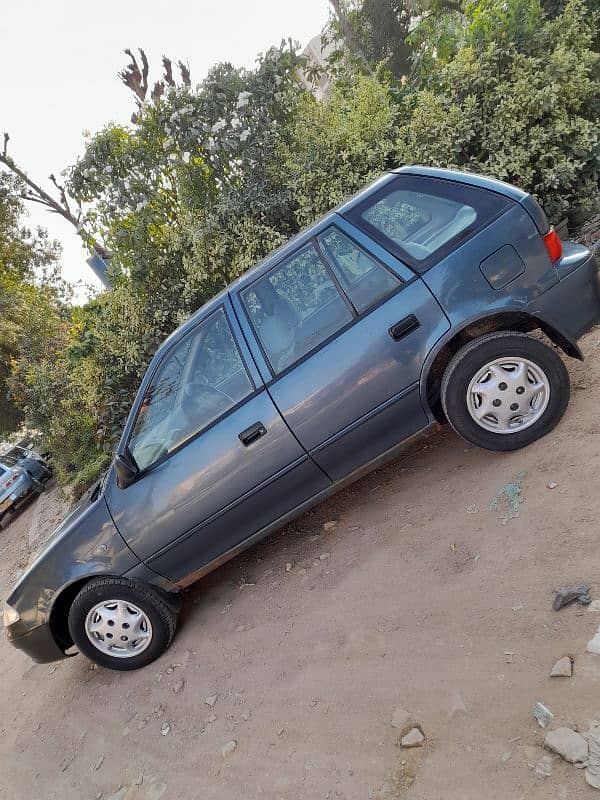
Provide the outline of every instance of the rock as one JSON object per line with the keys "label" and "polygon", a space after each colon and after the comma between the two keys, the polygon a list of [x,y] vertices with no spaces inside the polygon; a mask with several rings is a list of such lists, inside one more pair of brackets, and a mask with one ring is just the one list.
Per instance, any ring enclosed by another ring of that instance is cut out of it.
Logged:
{"label": "rock", "polygon": [[583,735],[588,744],[589,752],[589,757],[585,772],[586,782],[591,786],[600,790],[600,724],[596,723],[592,723],[589,730]]}
{"label": "rock", "polygon": [[323,528],[325,531],[329,531],[334,529],[338,525],[338,521],[334,520],[332,520],[324,523]]}
{"label": "rock", "polygon": [[327,553],[319,554],[321,555],[319,557],[320,561],[324,561],[330,558],[330,553],[326,552]]}
{"label": "rock", "polygon": [[401,743],[401,747],[408,748],[419,747],[423,745],[425,738],[419,728],[414,727],[402,738]]}
{"label": "rock", "polygon": [[228,757],[237,747],[237,743],[235,740],[231,740],[224,745],[221,749],[221,754],[223,758]]}
{"label": "rock", "polygon": [[552,480],[553,481],[548,481],[546,485],[548,489],[554,490],[553,489],[557,488],[558,484],[557,482]]}
{"label": "rock", "polygon": [[564,606],[576,600],[580,603],[586,605],[592,602],[589,592],[590,586],[587,584],[575,585],[562,587],[556,590],[552,608],[557,611]]}
{"label": "rock", "polygon": [[285,568],[286,573],[288,573],[292,571],[293,566],[291,562],[287,562]]}
{"label": "rock", "polygon": [[569,728],[562,727],[555,730],[549,731],[545,736],[544,742],[546,747],[559,755],[564,759],[570,763],[582,763],[588,759],[588,743],[582,736]]}
{"label": "rock", "polygon": [[556,662],[552,668],[550,675],[552,677],[572,677],[572,662],[570,656],[564,656]]}
{"label": "rock", "polygon": [[165,736],[169,734],[171,730],[171,727],[169,723],[166,722],[162,724],[160,732],[162,736]]}
{"label": "rock", "polygon": [[591,612],[600,612],[600,600],[596,599],[591,602],[588,606],[588,611]]}
{"label": "rock", "polygon": [[396,707],[393,711],[391,721],[390,723],[392,727],[400,730],[402,735],[406,734],[414,726],[414,722],[412,721],[410,713],[401,707]]}
{"label": "rock", "polygon": [[185,685],[185,681],[186,680],[182,679],[176,682],[173,686],[173,692],[176,694],[180,694],[183,690]]}
{"label": "rock", "polygon": [[537,702],[534,707],[533,712],[533,716],[537,721],[541,728],[546,728],[550,722],[554,719],[554,714],[545,706],[541,702]]}
{"label": "rock", "polygon": [[586,650],[591,653],[596,655],[600,655],[600,627],[594,637],[587,643]]}
{"label": "rock", "polygon": [[548,755],[544,755],[536,764],[534,770],[536,774],[542,777],[548,777],[552,774],[553,762],[554,760],[552,756]]}
{"label": "rock", "polygon": [[217,694],[216,694],[208,696],[205,700],[205,704],[212,708],[213,707],[215,706],[218,696]]}
{"label": "rock", "polygon": [[98,771],[102,765],[104,761],[105,757],[103,753],[96,763],[92,766],[93,771]]}

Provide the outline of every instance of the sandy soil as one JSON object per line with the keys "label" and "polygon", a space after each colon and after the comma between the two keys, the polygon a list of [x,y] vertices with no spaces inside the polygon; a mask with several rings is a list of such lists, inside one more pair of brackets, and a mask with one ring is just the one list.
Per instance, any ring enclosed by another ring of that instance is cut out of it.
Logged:
{"label": "sandy soil", "polygon": [[[541,699],[555,714],[554,726],[564,723],[585,726],[600,713],[600,658],[584,652],[600,621],[600,613],[575,605],[554,613],[551,608],[554,587],[587,580],[600,598],[599,512],[600,508],[600,330],[583,340],[586,364],[570,363],[574,395],[565,419],[554,433],[522,452],[495,455],[467,446],[447,429],[402,458],[359,482],[217,572],[189,592],[172,650],[144,671],[122,674],[94,668],[81,656],[52,665],[34,665],[0,637],[0,798],[149,800],[170,799],[363,800],[370,798],[429,800],[581,799],[595,796],[581,772],[556,757],[551,777],[538,777],[532,767],[543,754],[543,733],[531,715],[534,703]],[[0,536],[0,594],[4,596],[31,551],[61,513],[55,491],[22,512]],[[424,747],[408,751],[398,747],[398,732],[390,723],[395,706],[409,710],[428,738]],[[566,653],[576,658],[573,678],[550,679],[552,664]],[[521,481],[521,507],[510,507],[502,488]],[[233,739],[238,747],[224,759],[221,748]],[[205,701],[217,694],[213,708]]]}

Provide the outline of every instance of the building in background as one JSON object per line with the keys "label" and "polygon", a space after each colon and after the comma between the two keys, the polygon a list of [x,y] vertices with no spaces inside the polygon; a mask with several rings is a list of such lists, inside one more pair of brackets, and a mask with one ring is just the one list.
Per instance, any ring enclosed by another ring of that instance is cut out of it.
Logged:
{"label": "building in background", "polygon": [[[307,59],[308,65],[308,69],[301,73],[301,86],[311,91],[318,100],[324,99],[329,93],[333,83],[333,79],[329,71],[329,66],[327,60],[338,45],[334,42],[329,42],[325,43],[323,39],[323,34],[318,34],[311,39],[301,54]],[[318,70],[319,76],[316,80],[311,77],[310,72],[311,68]]]}

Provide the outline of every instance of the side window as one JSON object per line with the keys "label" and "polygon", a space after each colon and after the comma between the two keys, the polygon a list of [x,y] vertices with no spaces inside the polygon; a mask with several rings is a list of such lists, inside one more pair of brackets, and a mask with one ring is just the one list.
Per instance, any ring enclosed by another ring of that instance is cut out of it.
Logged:
{"label": "side window", "polygon": [[344,290],[359,313],[365,310],[398,288],[402,282],[399,278],[391,273],[352,240],[336,228],[330,228],[318,237],[319,244]]}
{"label": "side window", "polygon": [[431,178],[406,175],[398,177],[389,185],[352,211],[350,216],[356,224],[401,258],[405,253],[417,264],[427,262],[460,234],[474,233],[510,204],[506,197],[479,188]]}
{"label": "side window", "polygon": [[279,373],[308,353],[353,319],[353,315],[312,244],[302,249],[242,292],[241,297],[254,328],[274,371]]}
{"label": "side window", "polygon": [[253,389],[223,309],[219,309],[206,319],[168,354],[158,369],[143,399],[129,444],[130,450],[139,468],[143,470],[176,448],[187,439],[208,425],[249,395]]}

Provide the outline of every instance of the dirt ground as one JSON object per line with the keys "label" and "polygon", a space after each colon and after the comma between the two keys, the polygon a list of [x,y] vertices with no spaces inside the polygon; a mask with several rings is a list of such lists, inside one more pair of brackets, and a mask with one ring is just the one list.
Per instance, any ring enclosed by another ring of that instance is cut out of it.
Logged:
{"label": "dirt ground", "polygon": [[[554,726],[567,723],[585,729],[589,720],[600,717],[600,657],[585,653],[586,644],[600,624],[600,613],[575,604],[555,613],[551,609],[554,587],[586,580],[600,599],[599,513],[600,509],[600,329],[584,338],[585,365],[569,361],[573,392],[570,408],[556,431],[522,452],[495,455],[467,446],[449,430],[436,434],[400,459],[367,477],[204,580],[188,593],[177,636],[169,653],[143,671],[122,674],[94,668],[81,656],[52,665],[35,665],[0,637],[0,799],[218,800],[391,799],[428,800],[582,799],[600,795],[586,785],[583,773],[556,757],[550,778],[537,775],[533,768],[543,755],[543,733],[531,715],[535,701],[543,701],[555,714]],[[0,593],[3,597],[42,537],[52,529],[62,509],[54,491],[21,513],[0,535]],[[390,725],[394,708],[407,709],[426,735],[426,746],[408,751],[398,747],[399,731]],[[553,663],[567,653],[576,659],[573,678],[549,678]],[[222,747],[235,740],[236,749],[223,758]]]}

